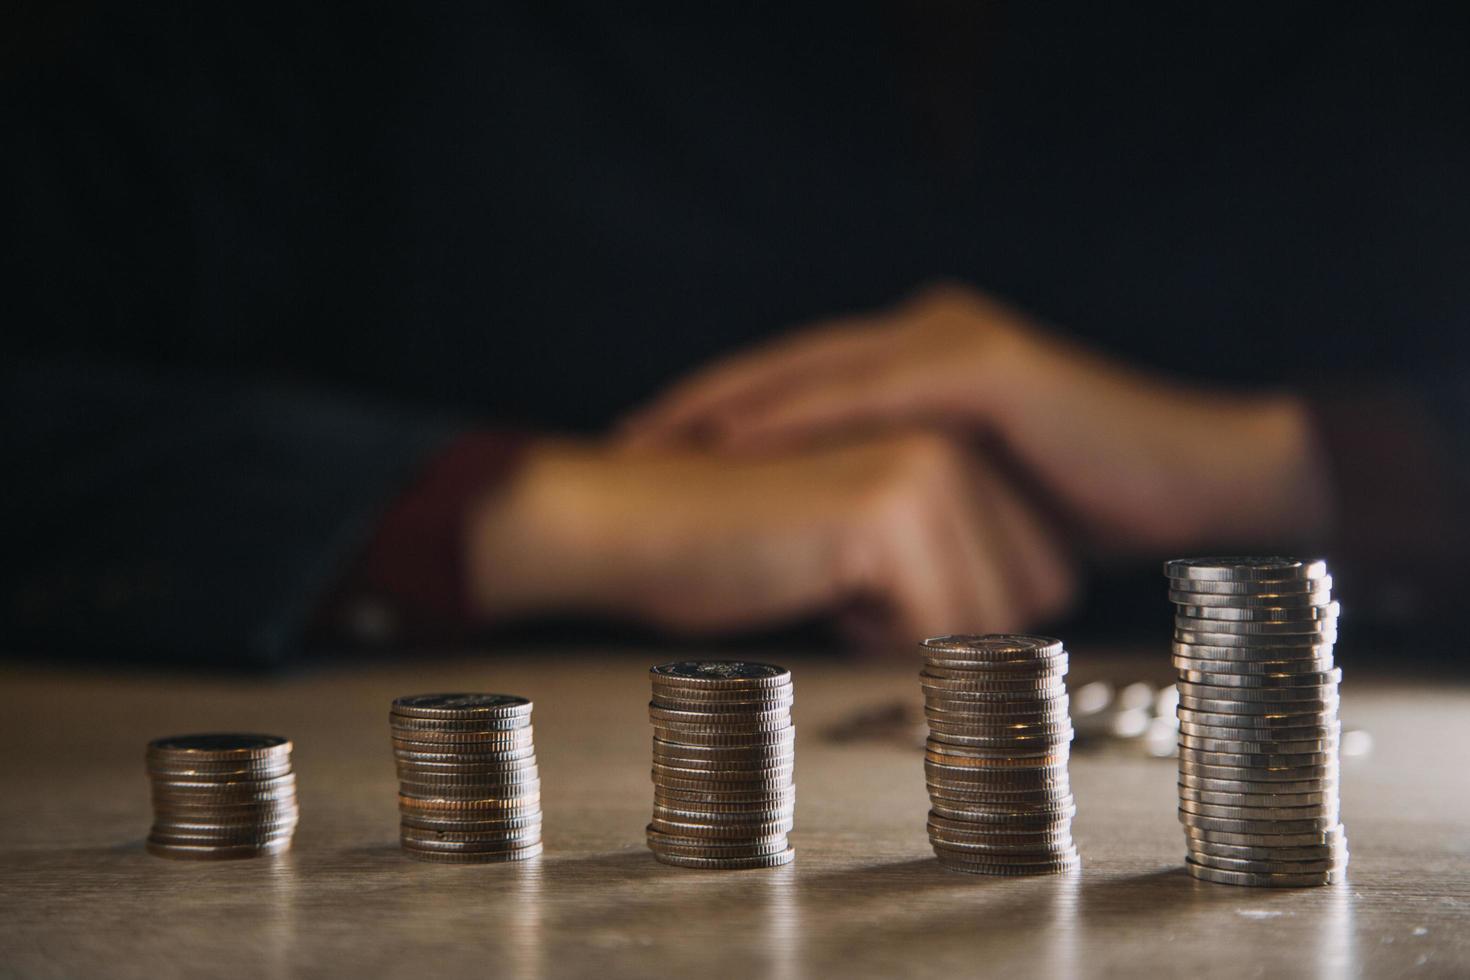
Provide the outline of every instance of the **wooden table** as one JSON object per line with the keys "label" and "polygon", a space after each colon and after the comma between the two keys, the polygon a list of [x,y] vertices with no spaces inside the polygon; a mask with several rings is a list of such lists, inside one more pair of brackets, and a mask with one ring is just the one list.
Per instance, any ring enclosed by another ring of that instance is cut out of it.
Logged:
{"label": "wooden table", "polygon": [[[796,672],[799,799],[795,865],[770,871],[696,872],[657,865],[642,844],[650,804],[647,655],[541,653],[344,668],[280,680],[0,667],[0,975],[168,977],[307,975],[693,977],[1308,975],[1470,975],[1470,689],[1460,684],[1374,681],[1346,670],[1344,721],[1374,735],[1372,755],[1345,762],[1344,809],[1352,854],[1349,885],[1293,892],[1194,883],[1182,870],[1173,763],[1125,746],[1075,755],[1071,770],[1080,811],[1074,827],[1086,870],[1072,877],[1003,880],[946,872],[935,865],[924,834],[926,803],[920,752],[895,742],[830,742],[822,731],[856,707],[919,697],[914,665],[783,658]],[[546,818],[546,856],[527,865],[447,866],[419,864],[399,854],[386,710],[393,695],[443,689],[502,690],[533,696]],[[293,851],[283,858],[214,863],[163,861],[142,850],[150,814],[142,758],[145,740],[164,733],[220,729],[273,731],[294,738],[304,814]],[[1160,676],[1161,654],[1131,667],[1075,649],[1073,678]]]}

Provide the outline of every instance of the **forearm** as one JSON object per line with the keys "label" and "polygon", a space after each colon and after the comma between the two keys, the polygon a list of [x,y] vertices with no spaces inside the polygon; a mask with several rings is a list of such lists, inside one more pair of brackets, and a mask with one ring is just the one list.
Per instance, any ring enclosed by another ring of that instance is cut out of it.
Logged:
{"label": "forearm", "polygon": [[1064,341],[1042,338],[1037,349],[1004,373],[1006,380],[987,406],[1002,441],[1094,532],[1093,544],[1107,554],[1130,554],[1217,547],[1310,547],[1323,541],[1332,523],[1334,498],[1325,455],[1306,399],[1283,393],[1233,393],[1188,387],[1125,365]]}

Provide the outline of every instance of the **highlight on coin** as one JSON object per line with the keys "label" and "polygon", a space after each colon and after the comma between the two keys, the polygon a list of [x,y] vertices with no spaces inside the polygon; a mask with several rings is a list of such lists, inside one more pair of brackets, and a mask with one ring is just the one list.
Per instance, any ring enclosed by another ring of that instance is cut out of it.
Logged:
{"label": "highlight on coin", "polygon": [[441,863],[498,863],[524,860],[542,854],[539,768],[534,749],[530,699],[513,695],[488,693],[406,695],[393,701],[389,716],[393,748],[399,781],[400,843],[405,854],[422,861]]}
{"label": "highlight on coin", "polygon": [[145,759],[150,784],[154,819],[145,845],[151,854],[174,859],[211,860],[239,859],[277,854],[289,849],[299,817],[295,776],[291,762],[292,743],[284,737],[260,734],[208,733],[160,738],[148,743]]}
{"label": "highlight on coin", "polygon": [[791,672],[782,666],[744,661],[686,661],[654,666],[650,671],[652,690],[649,712],[653,728],[654,813],[647,829],[647,844],[659,862],[680,867],[713,870],[768,868],[790,863],[795,857],[787,836],[794,824],[794,726],[790,718],[794,699]]}

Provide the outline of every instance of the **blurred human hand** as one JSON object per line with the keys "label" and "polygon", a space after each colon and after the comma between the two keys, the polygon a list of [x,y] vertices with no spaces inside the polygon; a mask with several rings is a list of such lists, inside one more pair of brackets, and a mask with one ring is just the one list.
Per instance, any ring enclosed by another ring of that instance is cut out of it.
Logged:
{"label": "blurred human hand", "polygon": [[468,525],[467,569],[470,594],[480,613],[491,618],[568,611],[619,616],[686,634],[776,625],[813,614],[835,613],[871,645],[908,645],[921,636],[954,631],[1006,631],[1058,613],[1073,597],[1076,579],[1071,557],[1020,494],[962,445],[936,434],[906,433],[788,452],[730,457],[687,448],[656,452],[629,452],[583,444],[547,443],[534,448],[513,482],[485,500]]}
{"label": "blurred human hand", "polygon": [[1139,371],[1049,334],[1016,311],[970,288],[942,285],[886,312],[823,323],[749,352],[739,353],[694,374],[624,424],[624,440],[631,446],[705,445],[729,451],[768,451],[876,429],[918,425],[988,434],[998,441],[1102,553],[1151,554],[1200,546],[1310,543],[1330,520],[1328,484],[1306,408],[1297,398],[1275,394],[1232,394],[1190,387]]}

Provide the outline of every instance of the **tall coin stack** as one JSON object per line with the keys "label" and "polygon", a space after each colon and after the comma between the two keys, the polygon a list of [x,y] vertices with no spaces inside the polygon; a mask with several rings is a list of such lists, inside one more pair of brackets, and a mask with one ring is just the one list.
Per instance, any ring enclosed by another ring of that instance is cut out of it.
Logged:
{"label": "tall coin stack", "polygon": [[159,739],[148,744],[145,760],[151,784],[154,819],[146,848],[157,856],[187,859],[233,859],[280,853],[290,847],[299,816],[289,740],[277,736],[246,734],[198,734]]}
{"label": "tall coin stack", "polygon": [[791,674],[785,667],[751,662],[700,661],[671,663],[651,668],[654,804],[652,821],[647,828],[648,845],[660,862],[676,866],[709,869],[764,868],[787,864],[795,858],[787,837],[794,822],[794,727],[791,721],[793,690]]}
{"label": "tall coin stack", "polygon": [[1339,605],[1331,599],[1331,580],[1323,562],[1273,557],[1184,559],[1166,562],[1171,601],[1176,605],[1173,662],[1179,676],[1179,817],[1185,828],[1188,872],[1197,879],[1237,885],[1295,887],[1336,883],[1344,878],[1349,854],[1339,812],[1339,670],[1332,659]]}
{"label": "tall coin stack", "polygon": [[931,804],[928,826],[930,841],[941,864],[951,869],[979,874],[1022,875],[1065,872],[1081,866],[1069,829],[1076,809],[1069,783],[1068,764],[1072,732],[1065,678],[1069,658],[1058,639],[995,633],[981,636],[948,635],[922,641],[926,662],[921,678],[930,733],[926,745],[925,769]]}
{"label": "tall coin stack", "polygon": [[403,851],[419,860],[448,863],[491,863],[527,859],[542,853],[541,832],[540,784],[531,723],[532,703],[525,698],[502,694],[464,693],[400,697],[391,704],[390,723],[399,780],[400,839]]}

